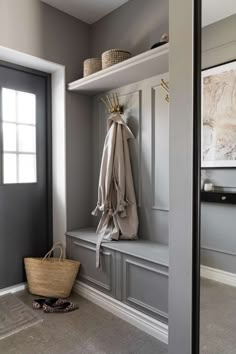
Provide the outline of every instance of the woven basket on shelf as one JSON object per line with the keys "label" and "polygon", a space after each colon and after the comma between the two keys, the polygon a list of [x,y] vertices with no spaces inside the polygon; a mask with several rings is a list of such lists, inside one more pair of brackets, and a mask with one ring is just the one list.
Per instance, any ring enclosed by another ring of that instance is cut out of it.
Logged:
{"label": "woven basket on shelf", "polygon": [[[63,258],[63,245],[60,243],[56,243],[52,248],[45,256],[44,258],[25,258],[24,261],[26,272],[29,289],[31,294],[43,296],[47,297],[62,298],[67,298],[70,294],[75,280],[80,266],[80,262],[69,260]],[[52,251],[57,248],[61,249],[61,254],[59,258],[50,258]]]}
{"label": "woven basket on shelf", "polygon": [[101,58],[92,58],[84,61],[84,77],[88,76],[96,72],[101,70],[102,68],[102,63]]}
{"label": "woven basket on shelf", "polygon": [[121,62],[130,58],[131,57],[131,53],[130,52],[118,49],[112,49],[107,51],[102,54],[102,69],[104,69]]}

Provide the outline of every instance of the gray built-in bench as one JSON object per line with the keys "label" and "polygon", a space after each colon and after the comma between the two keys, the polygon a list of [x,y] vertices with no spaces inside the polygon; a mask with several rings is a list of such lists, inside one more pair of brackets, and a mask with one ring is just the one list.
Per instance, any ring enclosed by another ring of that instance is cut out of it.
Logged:
{"label": "gray built-in bench", "polygon": [[[161,79],[169,82],[168,68],[169,44],[164,45],[131,58],[104,71],[95,72],[92,81],[90,77],[77,80],[69,84],[69,90],[82,94],[92,95],[91,144],[91,171],[85,192],[89,207],[88,214],[92,211],[91,206],[96,206],[100,166],[106,131],[106,110],[100,99],[105,95],[118,94],[119,100],[124,109],[124,118],[136,138],[129,141],[130,156],[137,202],[139,221],[139,234],[142,240],[136,241],[123,241],[103,243],[102,250],[102,270],[96,270],[95,263],[96,235],[94,229],[80,230],[67,233],[67,239],[68,257],[81,261],[81,268],[78,278],[80,282],[76,284],[76,290],[89,299],[104,307],[109,306],[112,313],[119,313],[121,318],[128,319],[138,327],[162,340],[167,341],[168,303],[168,247],[164,245],[168,243],[169,209],[169,109],[165,99],[166,94],[161,86]],[[100,220],[87,215],[86,222],[96,225]],[[141,322],[142,326],[137,324]]]}
{"label": "gray built-in bench", "polygon": [[168,323],[168,246],[145,240],[103,242],[101,249],[101,255],[102,268],[97,270],[95,265],[96,243],[97,237],[94,228],[76,230],[66,232],[67,242],[67,257],[74,260],[79,260],[81,264],[78,280],[134,308],[165,323]]}

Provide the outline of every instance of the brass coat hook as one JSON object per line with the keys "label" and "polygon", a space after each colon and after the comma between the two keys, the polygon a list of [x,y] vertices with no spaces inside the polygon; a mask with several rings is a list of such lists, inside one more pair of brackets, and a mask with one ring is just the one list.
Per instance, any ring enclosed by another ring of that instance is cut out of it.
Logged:
{"label": "brass coat hook", "polygon": [[169,86],[167,82],[163,79],[161,79],[161,86],[167,93],[165,97],[165,99],[169,104],[170,100],[169,93],[170,92],[169,90]]}
{"label": "brass coat hook", "polygon": [[101,99],[105,106],[107,110],[107,113],[111,114],[116,113],[124,114],[123,113],[123,107],[120,105],[118,95],[119,94],[115,93],[110,96],[106,95],[106,96],[101,98]]}

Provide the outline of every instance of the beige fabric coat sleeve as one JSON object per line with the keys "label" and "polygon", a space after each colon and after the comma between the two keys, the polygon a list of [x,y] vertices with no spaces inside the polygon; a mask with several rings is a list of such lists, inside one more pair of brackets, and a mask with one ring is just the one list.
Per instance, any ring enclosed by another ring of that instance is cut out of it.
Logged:
{"label": "beige fabric coat sleeve", "polygon": [[97,230],[98,237],[97,244],[97,258],[96,262],[97,268],[100,264],[99,257],[101,243],[103,239],[109,240],[128,239],[136,239],[138,230],[138,219],[136,201],[130,159],[128,140],[134,138],[132,133],[120,115],[116,114],[109,118],[108,123],[108,131],[105,140],[101,164],[98,191],[98,199],[97,206],[93,213],[95,216],[100,210],[102,214]]}

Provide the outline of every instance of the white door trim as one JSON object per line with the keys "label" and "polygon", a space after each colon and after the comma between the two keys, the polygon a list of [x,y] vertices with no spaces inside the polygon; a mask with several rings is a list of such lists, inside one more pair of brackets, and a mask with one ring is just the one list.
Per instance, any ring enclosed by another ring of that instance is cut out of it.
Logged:
{"label": "white door trim", "polygon": [[53,179],[52,184],[53,212],[53,238],[54,242],[61,241],[65,244],[66,220],[66,110],[65,87],[65,66],[42,59],[31,55],[16,51],[6,47],[0,46],[0,60],[19,65],[29,68],[42,71],[51,74],[52,100],[52,172]]}

